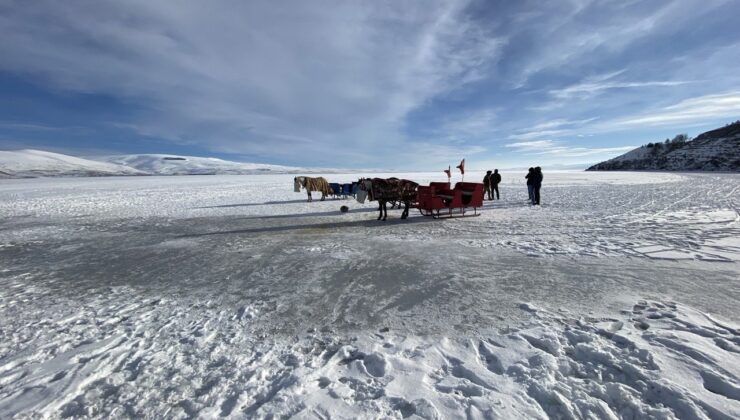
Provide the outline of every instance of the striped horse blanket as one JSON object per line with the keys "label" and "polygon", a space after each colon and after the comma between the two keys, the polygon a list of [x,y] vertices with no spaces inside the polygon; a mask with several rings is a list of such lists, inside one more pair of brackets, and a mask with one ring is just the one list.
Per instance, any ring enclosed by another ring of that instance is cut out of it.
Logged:
{"label": "striped horse blanket", "polygon": [[296,188],[296,192],[299,192],[301,187],[305,188],[308,192],[315,191],[321,192],[325,195],[330,195],[332,190],[328,182],[325,178],[321,177],[307,177],[303,176],[301,177],[296,177],[295,180]]}

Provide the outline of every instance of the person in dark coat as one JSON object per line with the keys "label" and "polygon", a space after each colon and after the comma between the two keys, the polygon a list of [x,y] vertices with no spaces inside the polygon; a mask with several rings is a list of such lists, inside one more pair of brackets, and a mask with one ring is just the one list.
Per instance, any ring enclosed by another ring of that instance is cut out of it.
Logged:
{"label": "person in dark coat", "polygon": [[493,174],[491,175],[490,182],[491,182],[492,198],[495,194],[496,199],[500,200],[500,196],[498,186],[502,179],[500,173],[499,175],[498,169],[495,169]]}
{"label": "person in dark coat", "polygon": [[488,200],[492,200],[493,198],[491,188],[491,177],[492,171],[488,170],[486,174],[483,179],[484,190]]}
{"label": "person in dark coat", "polygon": [[540,189],[542,184],[543,178],[541,167],[536,167],[534,170],[534,205],[540,205]]}
{"label": "person in dark coat", "polygon": [[527,187],[529,196],[529,200],[532,205],[536,204],[535,203],[534,192],[534,181],[535,177],[534,168],[530,167],[528,171],[528,173],[525,177],[527,180]]}

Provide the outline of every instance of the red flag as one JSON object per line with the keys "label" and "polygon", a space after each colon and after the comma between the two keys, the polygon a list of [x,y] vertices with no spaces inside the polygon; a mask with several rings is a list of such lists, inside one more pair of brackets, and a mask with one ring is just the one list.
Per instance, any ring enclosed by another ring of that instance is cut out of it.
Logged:
{"label": "red flag", "polygon": [[456,168],[460,169],[461,174],[465,175],[464,174],[465,159],[463,159],[460,164],[461,165],[456,166]]}
{"label": "red flag", "polygon": [[448,165],[448,169],[447,170],[443,170],[443,172],[445,172],[447,174],[448,178],[451,178],[451,169]]}

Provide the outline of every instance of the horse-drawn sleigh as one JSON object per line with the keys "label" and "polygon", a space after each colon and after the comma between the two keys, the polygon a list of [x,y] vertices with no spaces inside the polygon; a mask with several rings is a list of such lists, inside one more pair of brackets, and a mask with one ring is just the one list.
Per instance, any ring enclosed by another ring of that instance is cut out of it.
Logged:
{"label": "horse-drawn sleigh", "polygon": [[[447,218],[458,217],[479,216],[477,209],[483,207],[483,199],[484,193],[483,184],[478,183],[462,182],[456,183],[454,188],[450,190],[450,183],[431,182],[429,186],[422,186],[418,187],[417,202],[416,206],[422,215],[437,218]],[[469,214],[467,208],[473,208],[473,214]]]}
{"label": "horse-drawn sleigh", "polygon": [[[371,180],[361,179],[357,200],[362,203],[366,197],[371,201],[379,201],[379,215],[378,220],[387,220],[387,202],[396,202],[405,204],[401,219],[408,218],[409,208],[417,207],[422,215],[437,218],[446,218],[476,216],[481,215],[476,210],[483,207],[484,185],[479,183],[458,182],[452,190],[449,183],[433,182],[428,186],[420,186],[412,181],[394,178],[384,179],[375,178]],[[469,207],[473,209],[473,215],[468,211]]]}
{"label": "horse-drawn sleigh", "polygon": [[[411,207],[418,208],[422,215],[437,218],[444,218],[478,216],[477,209],[483,207],[483,183],[458,182],[451,190],[449,182],[433,182],[428,186],[420,186],[413,181],[395,178],[374,178],[370,179],[362,178],[355,184],[330,184],[323,178],[296,177],[294,180],[296,193],[304,187],[308,194],[308,201],[312,200],[311,191],[322,191],[322,202],[328,195],[343,196],[355,195],[358,202],[363,203],[367,200],[378,202],[379,208],[378,220],[387,220],[387,203],[393,203],[393,207],[405,205],[400,219],[407,219]],[[469,208],[473,208],[473,214],[468,213]]]}

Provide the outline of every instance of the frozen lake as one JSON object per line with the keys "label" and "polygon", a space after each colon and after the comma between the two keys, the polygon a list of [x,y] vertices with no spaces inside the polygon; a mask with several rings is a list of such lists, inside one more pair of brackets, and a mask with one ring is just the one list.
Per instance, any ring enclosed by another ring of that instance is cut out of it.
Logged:
{"label": "frozen lake", "polygon": [[[504,173],[500,201],[486,201],[480,217],[445,220],[426,219],[413,209],[409,220],[399,220],[400,210],[390,211],[387,222],[378,222],[375,204],[343,200],[305,203],[305,193],[293,193],[292,175],[153,177],[0,180],[0,418],[21,415],[127,417],[249,417],[273,414],[314,418],[368,416],[443,418],[454,416],[598,417],[639,415],[670,418],[740,417],[740,344],[738,306],[740,295],[740,174],[595,173],[545,173],[542,207],[529,207],[523,173]],[[423,183],[444,180],[444,174],[390,174]],[[331,182],[355,181],[358,175],[329,175]],[[483,174],[472,173],[465,179],[479,181]],[[350,213],[339,213],[340,205],[349,205]]]}

